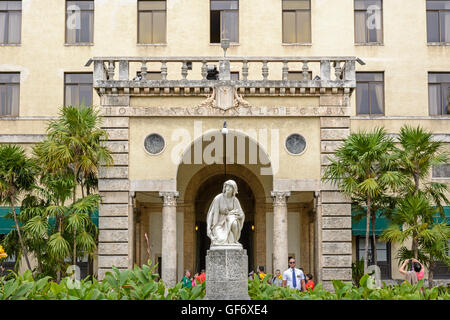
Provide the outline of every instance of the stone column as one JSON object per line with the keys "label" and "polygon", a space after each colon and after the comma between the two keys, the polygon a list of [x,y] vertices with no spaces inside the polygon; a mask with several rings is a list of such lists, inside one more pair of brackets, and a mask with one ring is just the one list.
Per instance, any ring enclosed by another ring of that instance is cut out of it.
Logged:
{"label": "stone column", "polygon": [[166,287],[174,287],[177,281],[177,254],[176,231],[176,209],[177,211],[176,203],[176,199],[178,196],[178,192],[175,191],[171,192],[160,192],[159,195],[163,198],[162,219],[162,256],[161,275],[162,279],[166,285]]}
{"label": "stone column", "polygon": [[290,191],[273,191],[270,195],[274,198],[273,209],[273,215],[274,219],[273,226],[273,270],[280,269],[282,273],[287,268],[288,260],[288,242],[287,211],[287,199],[290,195]]}

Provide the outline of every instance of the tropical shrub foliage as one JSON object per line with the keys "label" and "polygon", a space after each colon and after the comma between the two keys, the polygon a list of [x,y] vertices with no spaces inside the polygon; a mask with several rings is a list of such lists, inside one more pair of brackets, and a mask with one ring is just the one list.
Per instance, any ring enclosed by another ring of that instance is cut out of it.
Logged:
{"label": "tropical shrub foliage", "polygon": [[[94,193],[97,185],[98,168],[101,163],[108,165],[112,163],[112,158],[107,148],[101,145],[101,141],[107,138],[106,131],[100,128],[101,119],[97,110],[92,107],[78,107],[66,106],[61,108],[59,117],[49,122],[47,139],[34,145],[32,157],[27,156],[22,148],[17,146],[0,146],[0,203],[8,204],[12,211],[9,217],[14,218],[17,228],[10,232],[3,241],[4,248],[8,254],[17,257],[16,269],[21,257],[25,257],[28,269],[32,268],[28,260],[29,253],[37,259],[36,277],[51,276],[59,281],[69,265],[74,264],[85,255],[92,256],[96,249],[97,229],[91,218],[93,212],[97,209],[101,199],[99,195]],[[21,196],[20,214],[15,213],[15,206],[20,204],[18,197]]]}
{"label": "tropical shrub foliage", "polygon": [[[133,270],[126,270],[120,271],[114,267],[112,272],[108,272],[102,282],[89,278],[79,281],[74,281],[69,277],[63,278],[59,284],[48,277],[37,280],[33,278],[32,274],[29,270],[23,275],[13,274],[9,276],[10,279],[0,278],[0,300],[141,300],[198,300],[205,297],[205,282],[191,288],[181,288],[181,281],[173,288],[166,289],[164,284],[154,272],[155,267],[145,265],[141,268],[136,265]],[[413,286],[406,282],[400,285],[381,288],[375,288],[371,277],[366,274],[361,278],[359,288],[350,283],[339,281],[333,281],[334,293],[323,289],[320,283],[312,291],[304,292],[288,288],[277,287],[267,282],[267,277],[262,281],[256,278],[249,281],[249,295],[252,300],[450,300],[450,290],[445,287],[423,288],[423,280]]]}

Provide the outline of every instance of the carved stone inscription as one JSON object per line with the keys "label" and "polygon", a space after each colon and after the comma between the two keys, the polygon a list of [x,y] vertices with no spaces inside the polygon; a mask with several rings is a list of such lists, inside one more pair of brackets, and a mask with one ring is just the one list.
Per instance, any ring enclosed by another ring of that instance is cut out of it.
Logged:
{"label": "carved stone inscription", "polygon": [[228,116],[259,117],[272,117],[281,116],[294,117],[305,116],[303,117],[350,116],[350,111],[348,107],[313,107],[303,106],[288,107],[282,106],[278,107],[256,106],[245,106],[241,105],[227,110],[206,106],[182,107],[172,107],[168,106],[160,107],[100,107],[101,111],[104,116],[133,117],[133,116],[140,117],[150,116],[154,117],[181,116],[179,117],[193,116],[197,117],[202,116],[212,117],[217,116]]}

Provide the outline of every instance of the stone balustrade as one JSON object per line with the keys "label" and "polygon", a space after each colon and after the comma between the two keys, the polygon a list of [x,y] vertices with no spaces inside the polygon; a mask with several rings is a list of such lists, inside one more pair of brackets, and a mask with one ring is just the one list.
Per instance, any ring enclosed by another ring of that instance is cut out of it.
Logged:
{"label": "stone balustrade", "polygon": [[[251,95],[315,95],[329,93],[344,93],[348,94],[356,87],[355,68],[355,62],[364,63],[355,57],[94,57],[87,62],[86,66],[94,65],[94,88],[101,94],[152,95],[202,95],[211,93],[211,89],[219,85],[231,85],[238,89],[240,94]],[[208,69],[215,66],[218,73],[217,79],[211,80],[208,76]],[[239,80],[232,78],[232,71],[239,72]],[[157,79],[153,80],[148,78],[150,72],[157,74]],[[291,70],[296,72],[296,81],[289,77]]]}

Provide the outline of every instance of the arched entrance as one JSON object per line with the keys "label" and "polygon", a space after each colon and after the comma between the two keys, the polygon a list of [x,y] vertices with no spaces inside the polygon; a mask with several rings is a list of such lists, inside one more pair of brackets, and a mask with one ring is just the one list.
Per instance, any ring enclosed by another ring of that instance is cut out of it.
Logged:
{"label": "arched entrance", "polygon": [[[223,183],[229,179],[235,180],[238,185],[238,198],[246,216],[240,240],[247,252],[249,259],[249,269],[255,269],[257,265],[266,265],[266,206],[272,202],[270,193],[273,189],[273,179],[269,158],[266,152],[261,148],[257,142],[242,133],[233,131],[227,135],[226,168],[221,156],[217,157],[215,163],[208,163],[203,160],[199,163],[193,159],[196,152],[202,154],[211,143],[217,143],[214,138],[200,138],[194,141],[187,149],[181,158],[189,161],[180,162],[177,173],[177,189],[180,195],[179,202],[183,208],[184,229],[183,246],[183,263],[184,269],[199,271],[205,267],[205,257],[210,245],[210,240],[206,235],[206,216],[210,205],[214,197],[222,191]],[[239,147],[239,142],[230,147],[229,140],[242,142]],[[256,152],[258,161],[254,162],[252,152]],[[223,149],[220,147],[215,151]]]}

